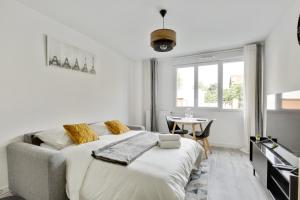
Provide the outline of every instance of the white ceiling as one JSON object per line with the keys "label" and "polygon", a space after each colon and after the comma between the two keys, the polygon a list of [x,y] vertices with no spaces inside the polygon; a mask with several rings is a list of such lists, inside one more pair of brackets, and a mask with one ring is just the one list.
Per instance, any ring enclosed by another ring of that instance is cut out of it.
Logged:
{"label": "white ceiling", "polygon": [[[266,37],[278,22],[287,8],[293,0],[109,0],[22,0],[18,0],[24,4],[76,30],[133,59],[143,59],[151,57],[164,57],[178,55],[182,55],[204,51],[226,48],[236,47],[247,43],[262,40]],[[165,7],[168,11],[166,18],[166,27],[175,29],[177,33],[177,45],[173,51],[166,53],[155,53],[150,46],[150,33],[155,29],[161,28],[162,23],[158,10]]]}

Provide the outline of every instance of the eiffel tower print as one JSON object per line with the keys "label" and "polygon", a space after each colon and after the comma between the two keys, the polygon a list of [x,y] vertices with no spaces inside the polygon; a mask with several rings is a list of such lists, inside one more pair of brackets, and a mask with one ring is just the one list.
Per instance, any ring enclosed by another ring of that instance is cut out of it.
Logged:
{"label": "eiffel tower print", "polygon": [[85,62],[83,68],[80,70],[83,72],[88,72],[88,70],[86,62],[86,56],[85,58]]}
{"label": "eiffel tower print", "polygon": [[79,71],[80,69],[77,57],[75,63],[75,64],[72,69],[73,70]]}
{"label": "eiffel tower print", "polygon": [[66,58],[62,66],[62,67],[67,69],[71,69],[71,64],[70,66],[68,58]]}
{"label": "eiffel tower print", "polygon": [[52,65],[57,66],[61,66],[61,65],[57,57],[58,56],[53,56],[53,58],[49,60],[49,65],[51,66]]}
{"label": "eiffel tower print", "polygon": [[93,64],[92,62],[92,67],[90,71],[89,72],[89,73],[94,74],[96,74],[96,72],[94,68],[94,56],[92,59]]}
{"label": "eiffel tower print", "polygon": [[47,36],[46,49],[47,50],[46,55],[46,65],[49,66],[57,67],[85,73],[92,74],[96,74],[95,61],[96,58],[95,55],[87,51],[81,49],[77,47]]}

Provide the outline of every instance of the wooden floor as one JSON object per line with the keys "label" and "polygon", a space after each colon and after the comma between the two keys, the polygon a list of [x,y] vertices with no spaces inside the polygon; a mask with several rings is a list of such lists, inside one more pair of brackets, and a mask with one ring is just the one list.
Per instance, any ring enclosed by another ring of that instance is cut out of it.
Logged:
{"label": "wooden floor", "polygon": [[266,194],[265,190],[256,177],[253,176],[251,164],[250,164],[248,155],[237,150],[228,149],[220,148],[213,148],[213,153],[209,154],[210,166],[209,176],[208,183],[208,200],[266,200],[270,198]]}

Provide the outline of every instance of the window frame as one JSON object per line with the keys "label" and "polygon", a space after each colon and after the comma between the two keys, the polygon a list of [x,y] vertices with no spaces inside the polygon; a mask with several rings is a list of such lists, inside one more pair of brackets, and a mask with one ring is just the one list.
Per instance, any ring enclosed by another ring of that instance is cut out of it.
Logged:
{"label": "window frame", "polygon": [[[175,92],[175,97],[172,99],[174,100],[173,104],[176,109],[180,111],[189,108],[193,109],[195,111],[203,111],[234,112],[239,112],[243,111],[243,108],[233,109],[224,109],[223,106],[223,63],[234,62],[244,62],[243,57],[241,56],[239,57],[231,58],[227,58],[209,61],[201,62],[195,62],[187,64],[175,65],[174,68],[174,73],[173,71],[174,79],[173,84]],[[217,107],[199,107],[198,102],[198,67],[202,66],[211,65],[215,65],[217,64],[218,66],[218,102]],[[184,68],[186,67],[194,67],[194,106],[192,107],[183,106],[181,107],[177,106],[176,102],[177,94],[177,69],[180,68]],[[244,72],[245,70],[245,65],[244,67]]]}
{"label": "window frame", "polygon": [[[177,108],[183,108],[185,109],[190,108],[194,108],[195,106],[195,77],[196,79],[195,74],[195,67],[193,65],[189,64],[185,65],[183,65],[176,67],[175,66],[174,75],[175,78],[174,79],[175,84],[173,85],[174,87],[175,93],[175,97],[172,99],[175,99],[174,103],[174,107]],[[177,106],[177,69],[180,68],[190,68],[188,67],[193,67],[194,69],[194,106],[190,107],[191,106]]]}
{"label": "window frame", "polygon": [[[222,62],[222,74],[220,74],[221,78],[221,83],[222,89],[221,93],[222,93],[221,103],[220,107],[222,111],[227,111],[231,112],[236,111],[240,112],[244,110],[243,108],[231,109],[224,109],[223,106],[223,65],[224,63],[237,62],[243,62],[244,64],[244,75],[245,73],[245,62],[242,57],[241,58],[229,59],[224,59]],[[243,77],[243,83],[242,88],[244,91],[244,83],[245,79]],[[244,99],[243,100],[244,102]]]}
{"label": "window frame", "polygon": [[[195,82],[197,85],[197,87],[195,87],[196,94],[195,92],[196,97],[195,99],[196,101],[196,105],[195,103],[194,108],[198,109],[201,108],[199,109],[211,110],[215,110],[219,108],[219,99],[220,97],[219,92],[220,94],[219,88],[220,84],[219,86],[219,80],[220,82],[219,78],[220,68],[219,61],[212,62],[197,64],[194,66],[196,70],[195,71],[197,79],[196,78]],[[213,107],[201,106],[198,105],[198,68],[202,66],[208,66],[210,65],[217,65],[217,78],[218,84],[217,82],[218,86],[218,98],[217,107]]]}

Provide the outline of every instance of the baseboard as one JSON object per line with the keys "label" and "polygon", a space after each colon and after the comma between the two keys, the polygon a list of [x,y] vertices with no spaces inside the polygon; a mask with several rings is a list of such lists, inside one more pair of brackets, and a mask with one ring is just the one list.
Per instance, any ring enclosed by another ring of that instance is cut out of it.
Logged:
{"label": "baseboard", "polygon": [[0,199],[6,197],[13,195],[12,194],[9,189],[7,185],[6,187],[0,188]]}
{"label": "baseboard", "polygon": [[210,145],[214,147],[221,147],[226,148],[237,149],[241,149],[242,148],[241,145],[234,144],[222,143],[214,142],[210,142]]}

